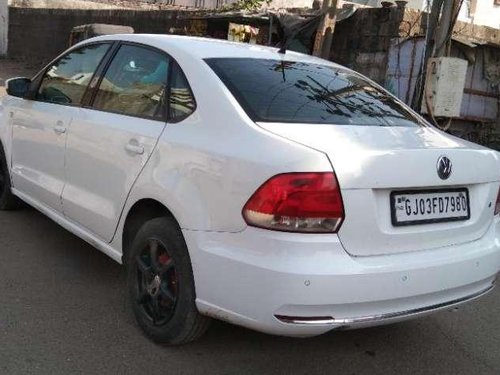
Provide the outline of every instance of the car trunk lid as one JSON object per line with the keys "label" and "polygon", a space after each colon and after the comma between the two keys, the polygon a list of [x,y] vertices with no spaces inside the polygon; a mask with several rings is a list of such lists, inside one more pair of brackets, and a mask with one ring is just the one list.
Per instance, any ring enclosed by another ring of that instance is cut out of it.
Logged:
{"label": "car trunk lid", "polygon": [[[473,241],[483,236],[492,221],[500,176],[497,154],[493,151],[445,134],[431,127],[389,127],[259,123],[266,130],[321,151],[328,156],[337,175],[343,196],[346,218],[338,234],[347,252],[355,256],[369,256],[423,250]],[[462,221],[438,222],[412,225],[394,226],[391,209],[391,193],[404,192],[452,191],[457,189],[466,189],[470,202],[470,219]],[[442,180],[437,173],[438,159],[444,155],[452,161],[452,172],[448,179]]]}

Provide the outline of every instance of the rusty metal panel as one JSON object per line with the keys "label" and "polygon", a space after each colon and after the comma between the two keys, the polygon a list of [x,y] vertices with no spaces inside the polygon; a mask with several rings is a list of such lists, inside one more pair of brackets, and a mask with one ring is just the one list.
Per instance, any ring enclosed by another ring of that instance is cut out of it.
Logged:
{"label": "rusty metal panel", "polygon": [[386,80],[386,88],[401,99],[407,103],[412,103],[414,87],[419,73],[423,52],[424,43],[418,38],[415,38],[401,41],[396,38],[391,45],[389,52]]}
{"label": "rusty metal panel", "polygon": [[492,87],[488,80],[484,79],[484,54],[480,48],[475,48],[475,60],[473,64],[469,66],[464,94],[464,99],[462,103],[461,116],[465,118],[475,118],[485,122],[491,121],[493,122],[497,119],[498,113],[498,106],[497,102],[499,93],[498,90]]}

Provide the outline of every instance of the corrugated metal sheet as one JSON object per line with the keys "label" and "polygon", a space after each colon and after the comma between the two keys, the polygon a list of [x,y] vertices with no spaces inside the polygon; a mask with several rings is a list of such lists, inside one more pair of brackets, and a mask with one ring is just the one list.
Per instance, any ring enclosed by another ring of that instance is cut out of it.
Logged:
{"label": "corrugated metal sheet", "polygon": [[[494,87],[485,77],[484,68],[484,49],[493,47],[485,45],[477,46],[455,43],[452,49],[452,56],[469,59],[464,97],[462,102],[460,118],[473,122],[497,122],[499,117],[499,90],[498,86]],[[411,103],[415,85],[421,66],[425,39],[416,37],[411,39],[394,41],[389,51],[388,66],[385,85],[390,91],[407,103]]]}

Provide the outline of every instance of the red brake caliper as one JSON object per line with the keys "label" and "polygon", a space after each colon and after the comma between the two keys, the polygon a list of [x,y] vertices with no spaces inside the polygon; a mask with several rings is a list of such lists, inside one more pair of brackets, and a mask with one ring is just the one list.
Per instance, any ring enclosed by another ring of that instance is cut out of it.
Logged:
{"label": "red brake caliper", "polygon": [[[176,286],[177,282],[177,279],[175,269],[174,271],[169,273],[169,283],[171,287],[172,285],[172,292],[175,296],[177,290]],[[169,255],[165,253],[166,254],[163,254],[159,255],[158,260],[161,265],[163,265],[167,264],[170,260],[171,259]]]}

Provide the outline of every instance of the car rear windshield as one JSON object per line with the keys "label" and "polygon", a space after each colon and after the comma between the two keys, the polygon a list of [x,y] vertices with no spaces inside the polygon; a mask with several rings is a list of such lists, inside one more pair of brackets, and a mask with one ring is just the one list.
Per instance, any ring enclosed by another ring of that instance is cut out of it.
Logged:
{"label": "car rear windshield", "polygon": [[256,122],[300,123],[379,126],[420,126],[420,121],[389,95],[355,73],[336,67],[301,62],[250,58],[212,58],[205,60],[220,78],[252,119]]}

